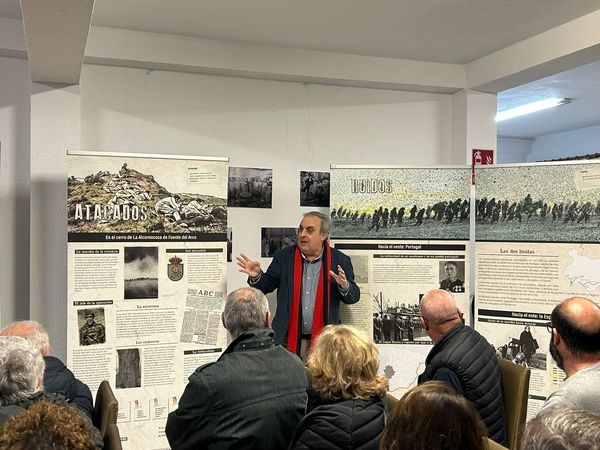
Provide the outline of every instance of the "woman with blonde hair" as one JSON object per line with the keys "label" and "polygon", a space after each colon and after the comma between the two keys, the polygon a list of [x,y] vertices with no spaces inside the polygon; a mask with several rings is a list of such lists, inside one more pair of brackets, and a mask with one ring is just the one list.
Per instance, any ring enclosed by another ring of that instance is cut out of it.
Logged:
{"label": "woman with blonde hair", "polygon": [[298,425],[290,444],[290,449],[349,449],[376,450],[385,425],[386,407],[383,400],[388,388],[388,380],[383,376],[378,374],[380,359],[377,348],[372,340],[365,334],[349,326],[341,325],[328,325],[317,337],[307,362],[307,372],[310,390],[308,412]]}
{"label": "woman with blonde hair", "polygon": [[486,427],[472,404],[447,383],[442,381],[428,381],[408,391],[400,400],[389,416],[380,444],[380,450],[488,450],[488,445]]}

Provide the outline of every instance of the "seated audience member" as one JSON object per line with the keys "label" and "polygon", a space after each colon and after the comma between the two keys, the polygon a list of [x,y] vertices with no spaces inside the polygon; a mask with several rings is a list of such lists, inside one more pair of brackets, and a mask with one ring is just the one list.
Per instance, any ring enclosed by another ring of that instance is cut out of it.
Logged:
{"label": "seated audience member", "polygon": [[460,312],[451,293],[438,289],[427,292],[420,301],[421,325],[434,344],[425,361],[425,368],[418,380],[419,384],[433,380],[445,381],[471,402],[485,423],[490,438],[499,444],[506,445],[506,421],[504,409],[500,370],[494,349],[485,338],[472,328],[463,324]]}
{"label": "seated audience member", "polygon": [[309,402],[309,411],[299,424],[290,443],[290,449],[377,449],[385,425],[386,409],[384,401],[388,386],[388,380],[377,373],[380,362],[379,353],[373,341],[363,333],[351,327],[343,325],[329,325],[317,336],[314,347],[308,355],[307,368],[311,382],[310,389],[312,398]]}
{"label": "seated audience member", "polygon": [[305,370],[300,358],[275,343],[273,330],[269,328],[270,315],[267,300],[263,293],[251,287],[243,287],[228,294],[221,320],[233,340],[217,361],[201,366],[192,374],[179,402],[178,408],[168,416],[165,432],[172,449],[236,449],[277,450],[286,448],[294,430],[306,410],[307,386]]}
{"label": "seated audience member", "polygon": [[79,411],[66,403],[62,404],[53,403],[46,400],[40,400],[19,414],[8,419],[0,429],[0,448],[4,450],[54,450],[58,449],[81,450],[96,450],[97,446],[96,437],[89,427],[89,423]]}
{"label": "seated audience member", "polygon": [[522,436],[520,450],[600,450],[600,415],[589,411],[558,408],[554,408],[542,412],[527,424]]}
{"label": "seated audience member", "polygon": [[[25,339],[18,336],[0,336],[0,425],[4,424],[8,419],[21,413],[40,401],[44,400],[67,407],[71,407],[63,396],[59,394],[44,392],[43,380],[44,370],[44,360],[38,349]],[[100,434],[93,426],[90,417],[73,406],[73,410],[85,420],[96,441],[96,447],[103,448],[103,443]]]}
{"label": "seated audience member", "polygon": [[471,403],[444,381],[428,381],[410,390],[401,398],[396,406],[390,413],[381,441],[380,450],[487,450],[487,434],[485,425]]}
{"label": "seated audience member", "polygon": [[548,397],[540,412],[556,407],[587,410],[600,414],[600,348],[600,307],[589,299],[578,297],[572,297],[563,301],[552,310],[550,329],[552,334],[550,342],[550,352],[557,365],[566,373],[567,378],[556,391]]}
{"label": "seated audience member", "polygon": [[93,411],[93,401],[91,392],[88,386],[76,378],[72,372],[57,358],[51,355],[51,348],[48,334],[44,327],[39,323],[35,321],[23,321],[13,322],[0,331],[0,336],[19,336],[27,340],[40,351],[44,359],[45,367],[43,382],[45,391],[51,393],[55,393],[63,395],[67,401],[78,407],[92,417]]}

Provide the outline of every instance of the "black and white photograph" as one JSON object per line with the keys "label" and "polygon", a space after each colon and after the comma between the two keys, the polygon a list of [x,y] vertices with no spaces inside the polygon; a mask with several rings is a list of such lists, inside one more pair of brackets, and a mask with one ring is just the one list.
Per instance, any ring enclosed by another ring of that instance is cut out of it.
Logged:
{"label": "black and white photograph", "polygon": [[232,252],[233,236],[232,227],[227,227],[227,262],[232,262]]}
{"label": "black and white photograph", "polygon": [[297,228],[281,227],[263,227],[261,230],[261,257],[273,257],[277,251],[288,246],[293,245],[297,242]]}
{"label": "black and white photograph", "polygon": [[81,309],[77,311],[77,315],[79,330],[79,341],[81,346],[86,346],[100,344],[104,344],[106,341],[105,318],[105,310],[101,307],[95,307],[93,308]]}
{"label": "black and white photograph", "polygon": [[496,345],[496,350],[497,356],[528,368],[546,370],[546,352],[540,348],[537,337],[538,332],[546,333],[546,330],[539,327],[533,327],[527,323],[519,327],[510,327],[514,334]]}
{"label": "black and white photograph", "polygon": [[430,342],[429,337],[423,329],[419,320],[420,315],[418,302],[412,303],[408,301],[402,301],[396,300],[380,291],[373,295],[373,303],[374,307],[373,318],[373,338],[377,344],[397,344],[402,343],[407,344],[419,342]]}
{"label": "black and white photograph", "polygon": [[600,223],[600,185],[596,181],[600,174],[600,164],[584,163],[543,164],[532,166],[516,166],[496,167],[492,170],[478,168],[477,176],[475,213],[476,221],[476,239],[480,241],[543,242],[600,242],[598,230]]}
{"label": "black and white photograph", "polygon": [[228,190],[228,197],[227,206],[232,207],[263,208],[272,208],[272,182],[273,176],[272,169],[257,168],[229,167]]}
{"label": "black and white photograph", "polygon": [[439,261],[439,270],[440,284],[439,288],[454,293],[464,293],[465,291],[464,281],[465,269],[465,261],[460,261],[451,260],[447,261]]}
{"label": "black and white photograph", "polygon": [[118,389],[141,387],[141,361],[139,348],[131,348],[127,349],[117,349],[117,367],[115,384]]}
{"label": "black and white photograph", "polygon": [[300,206],[329,207],[330,195],[330,176],[329,172],[322,172],[300,171]]}
{"label": "black and white photograph", "polygon": [[468,240],[470,231],[470,173],[467,168],[336,168],[331,170],[331,235],[332,239],[341,238],[395,239],[419,239]]}
{"label": "black and white photograph", "polygon": [[158,283],[158,247],[124,247],[124,299],[157,299],[159,294]]}

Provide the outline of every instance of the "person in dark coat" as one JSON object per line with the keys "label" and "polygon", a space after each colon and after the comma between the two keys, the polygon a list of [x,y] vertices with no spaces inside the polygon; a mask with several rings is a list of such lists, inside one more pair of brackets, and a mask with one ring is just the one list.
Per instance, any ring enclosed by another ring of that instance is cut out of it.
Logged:
{"label": "person in dark coat", "polygon": [[478,332],[462,323],[461,314],[451,293],[439,288],[426,293],[420,301],[421,324],[434,344],[425,361],[425,369],[418,379],[419,384],[432,380],[445,381],[472,402],[486,425],[490,439],[502,445],[506,445],[506,427],[500,369],[493,347]]}
{"label": "person in dark coat", "polygon": [[28,341],[39,350],[43,357],[45,364],[43,383],[45,392],[50,393],[60,394],[64,396],[68,402],[73,404],[83,411],[91,418],[93,414],[93,400],[91,391],[87,385],[75,377],[73,373],[65,366],[61,360],[51,355],[51,348],[48,334],[44,327],[38,322],[31,320],[13,322],[0,331],[0,335],[5,336],[20,336]]}
{"label": "person in dark coat", "polygon": [[308,414],[299,422],[288,448],[294,450],[351,450],[355,449],[368,450],[377,450],[386,419],[386,406],[384,400],[388,387],[388,379],[378,373],[380,359],[376,344],[365,334],[347,325],[331,325],[324,328],[316,340],[315,345],[308,357],[307,370],[309,377],[309,391]]}
{"label": "person in dark coat", "polygon": [[275,344],[273,331],[268,327],[270,318],[267,299],[262,292],[248,286],[236,290],[228,295],[222,315],[223,324],[233,340],[216,362],[202,365],[191,375],[179,402],[177,409],[169,414],[164,431],[173,450],[203,449],[208,450],[278,450],[286,448],[297,424],[304,415],[307,399],[307,381],[303,363],[298,356]]}

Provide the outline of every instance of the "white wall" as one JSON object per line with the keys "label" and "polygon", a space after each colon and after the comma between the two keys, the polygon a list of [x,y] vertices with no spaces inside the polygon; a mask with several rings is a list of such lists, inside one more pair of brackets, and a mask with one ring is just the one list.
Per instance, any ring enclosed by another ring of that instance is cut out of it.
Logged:
{"label": "white wall", "polygon": [[534,141],[533,139],[524,139],[498,138],[497,143],[497,164],[520,163],[528,161],[529,156],[531,152]]}
{"label": "white wall", "polygon": [[[81,80],[82,150],[217,156],[226,156],[234,167],[273,168],[273,209],[229,208],[229,224],[233,229],[233,255],[244,252],[256,259],[260,256],[260,226],[297,227],[302,214],[311,209],[299,207],[299,170],[328,171],[331,164],[387,164],[429,165],[450,164],[451,100],[448,95],[302,84],[88,65],[84,67]],[[233,289],[246,283],[233,262],[229,267],[228,289]],[[262,260],[265,267],[271,260]]]}
{"label": "white wall", "polygon": [[531,153],[526,161],[531,162],[575,156],[579,156],[589,154],[600,153],[600,125],[591,127],[560,133],[545,135],[537,138],[533,144]]}

